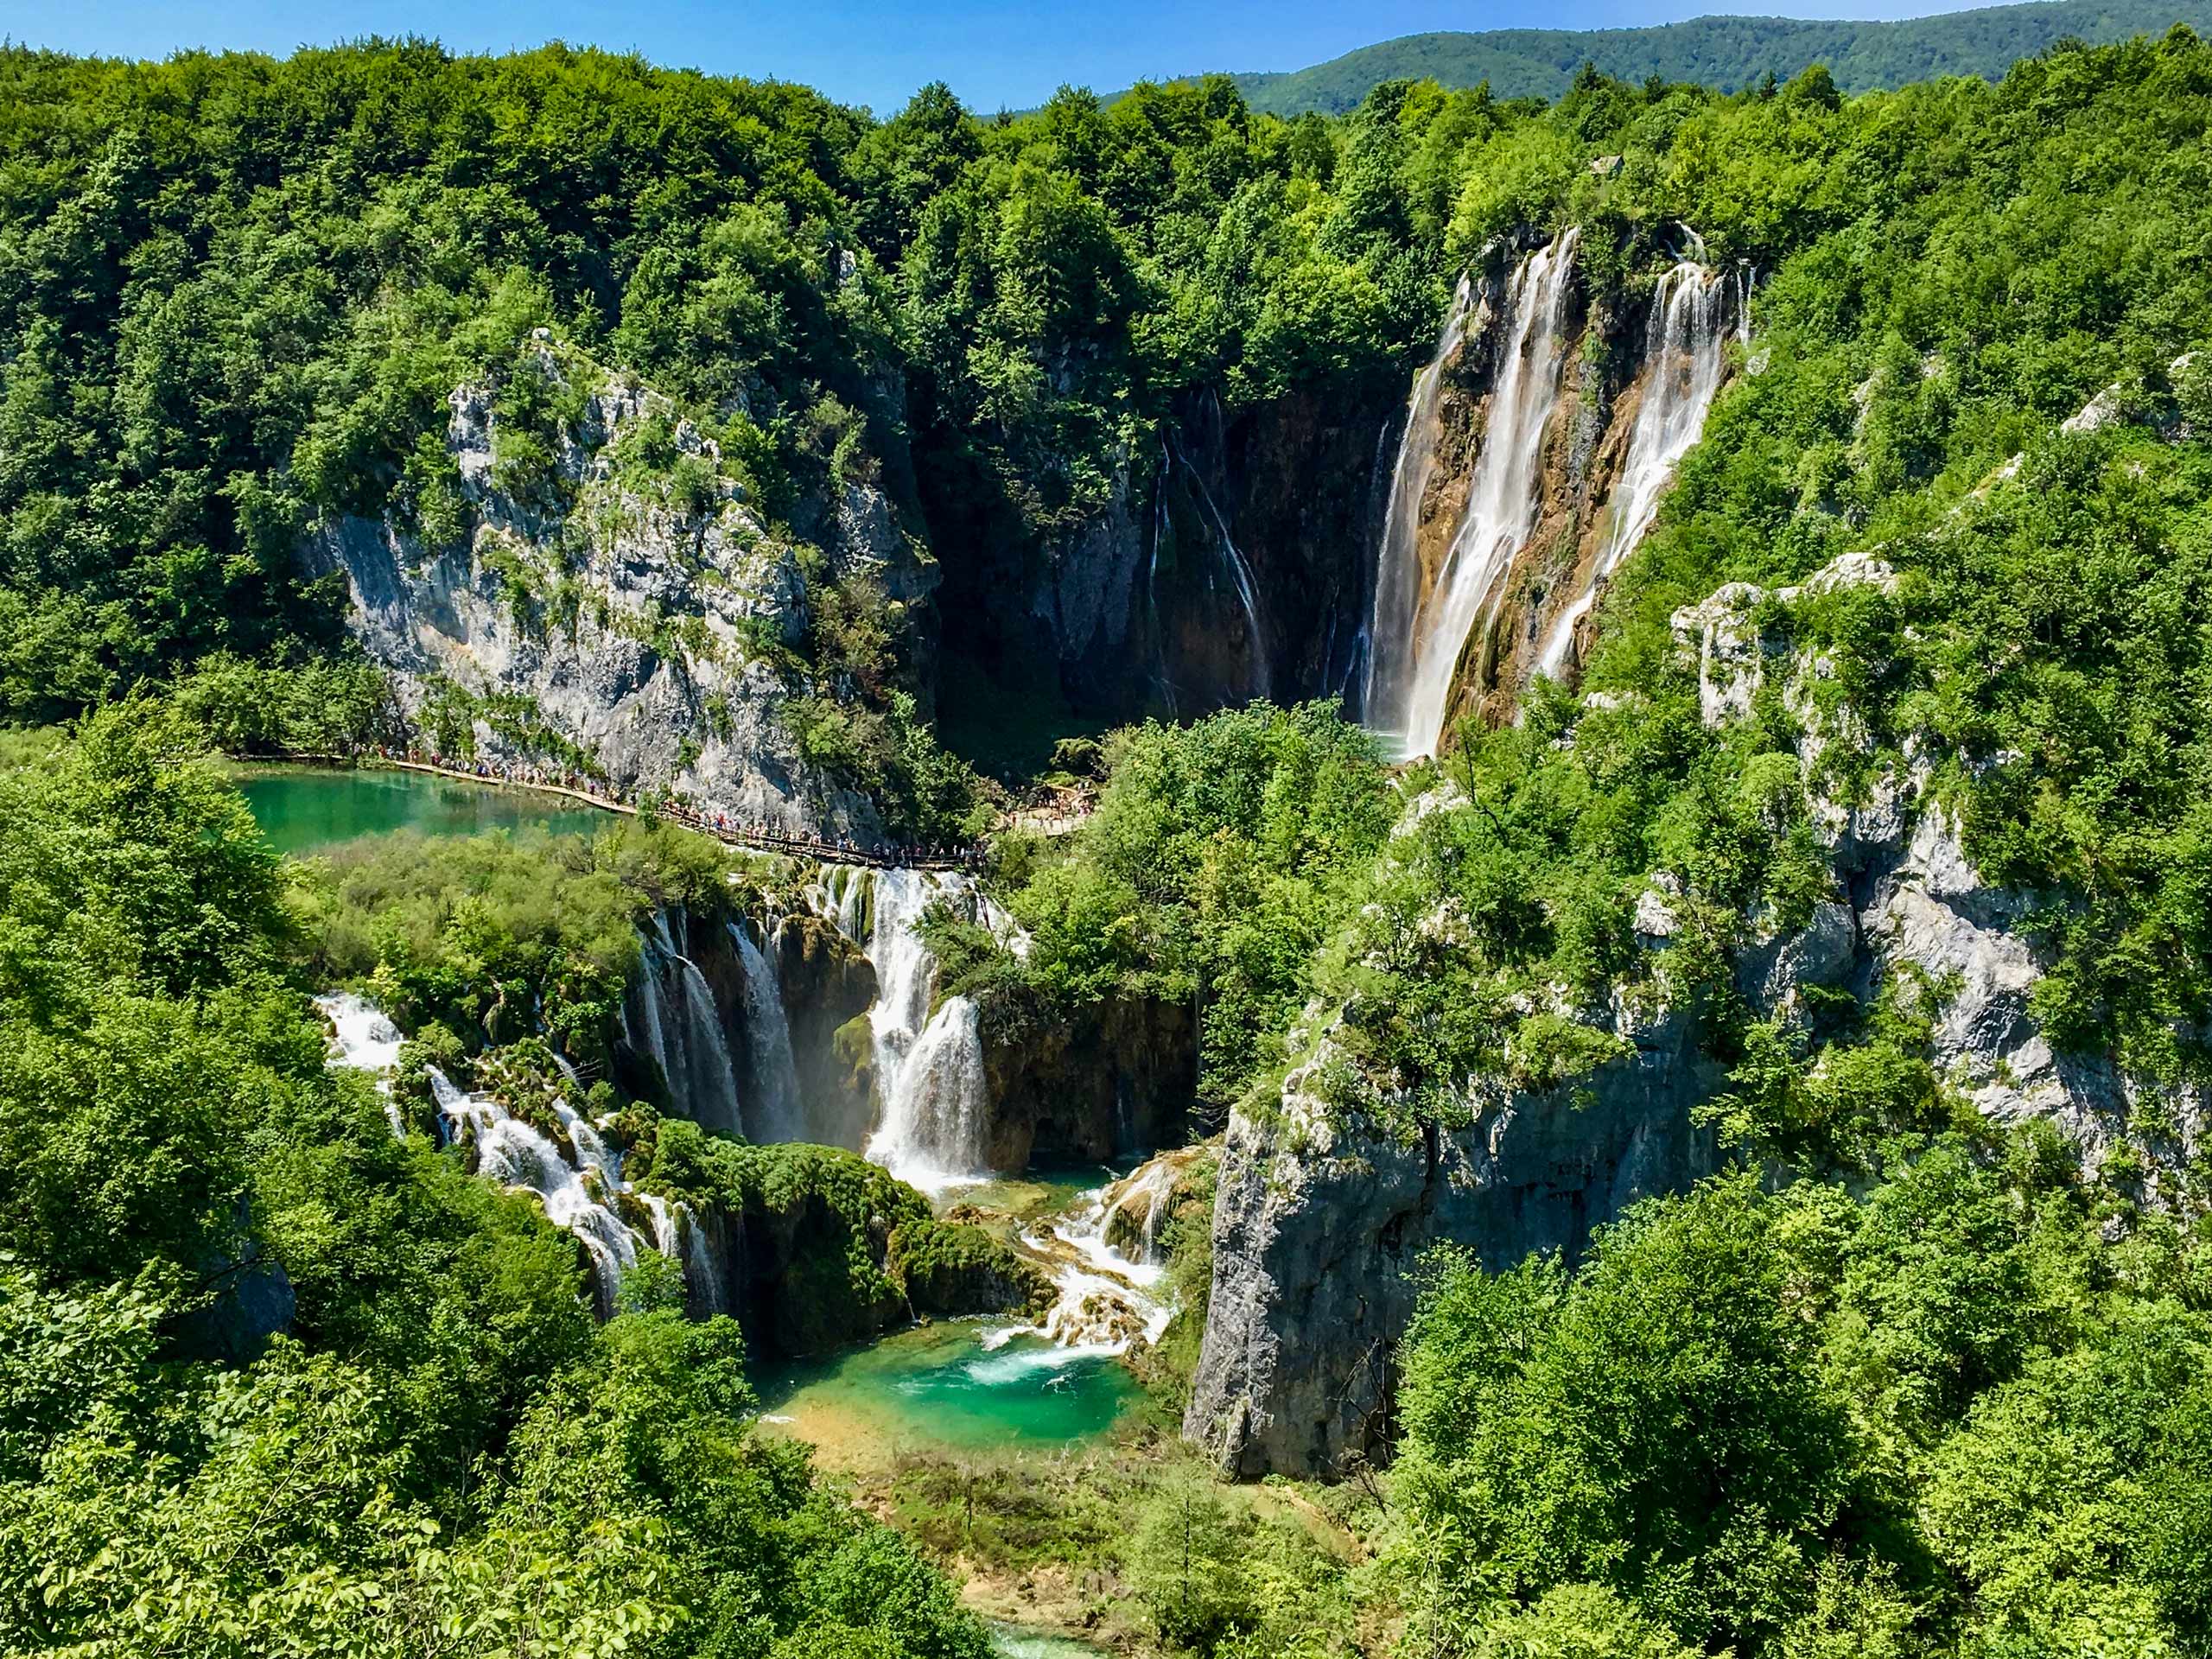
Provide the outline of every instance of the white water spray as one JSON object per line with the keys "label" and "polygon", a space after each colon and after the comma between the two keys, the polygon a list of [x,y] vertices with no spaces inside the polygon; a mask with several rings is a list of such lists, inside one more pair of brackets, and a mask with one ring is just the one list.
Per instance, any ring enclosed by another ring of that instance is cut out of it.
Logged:
{"label": "white water spray", "polygon": [[1362,713],[1402,709],[1409,697],[1411,658],[1401,643],[1411,639],[1422,599],[1422,574],[1417,545],[1421,506],[1435,469],[1436,413],[1446,365],[1463,344],[1474,300],[1472,281],[1464,277],[1456,289],[1434,356],[1415,378],[1392,475],[1366,642]]}
{"label": "white water spray", "polygon": [[1563,672],[1575,645],[1577,626],[1593,607],[1605,582],[1648,532],[1679,461],[1697,441],[1724,374],[1728,307],[1736,284],[1700,264],[1704,247],[1692,232],[1692,255],[1663,274],[1655,292],[1647,327],[1643,396],[1621,472],[1611,488],[1600,543],[1581,588],[1554,620],[1538,656],[1535,672],[1556,677]]}
{"label": "white water spray", "polygon": [[[1533,530],[1543,437],[1560,390],[1564,364],[1562,327],[1578,233],[1572,228],[1522,262],[1509,283],[1504,341],[1487,426],[1465,505],[1438,579],[1408,634],[1376,637],[1376,683],[1382,695],[1368,713],[1370,727],[1396,733],[1408,758],[1433,753],[1441,739],[1458,664],[1478,622],[1494,607],[1506,569]],[[1410,522],[1395,556],[1414,557],[1416,540]],[[1396,657],[1410,645],[1409,659]]]}

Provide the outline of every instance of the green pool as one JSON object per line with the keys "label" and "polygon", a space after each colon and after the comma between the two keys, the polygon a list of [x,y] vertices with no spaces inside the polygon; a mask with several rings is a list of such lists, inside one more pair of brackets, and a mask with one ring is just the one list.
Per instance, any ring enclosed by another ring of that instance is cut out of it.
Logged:
{"label": "green pool", "polygon": [[305,855],[360,838],[409,830],[431,836],[466,836],[490,830],[541,826],[556,834],[589,834],[612,823],[608,815],[543,792],[470,783],[397,770],[282,767],[240,771],[237,781],[264,835],[280,854]]}
{"label": "green pool", "polygon": [[997,1325],[987,1320],[957,1320],[909,1330],[833,1357],[764,1370],[759,1381],[764,1420],[771,1427],[812,1442],[834,1465],[849,1467],[890,1461],[901,1452],[932,1450],[1014,1452],[1097,1439],[1108,1434],[1141,1395],[1124,1367],[1109,1354],[1063,1348],[1024,1332],[987,1347]]}

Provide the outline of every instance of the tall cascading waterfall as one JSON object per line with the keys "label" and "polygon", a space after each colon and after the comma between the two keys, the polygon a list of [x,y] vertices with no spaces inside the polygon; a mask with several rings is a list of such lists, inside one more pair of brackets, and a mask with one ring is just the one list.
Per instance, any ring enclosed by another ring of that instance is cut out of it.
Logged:
{"label": "tall cascading waterfall", "polygon": [[[1491,397],[1487,429],[1477,459],[1465,505],[1434,586],[1403,634],[1374,636],[1373,677],[1379,696],[1365,714],[1370,728],[1395,734],[1407,758],[1433,753],[1441,739],[1459,658],[1478,622],[1497,601],[1505,570],[1533,531],[1543,436],[1560,388],[1565,356],[1562,327],[1579,232],[1572,227],[1522,263],[1509,283],[1500,371]],[[1415,513],[1389,554],[1414,563],[1411,580],[1419,582]],[[1409,421],[1408,442],[1419,442]]]}
{"label": "tall cascading waterfall", "polygon": [[1739,281],[1713,271],[1702,264],[1703,245],[1691,235],[1692,254],[1663,274],[1655,292],[1647,327],[1642,398],[1622,468],[1612,486],[1599,544],[1583,584],[1551,624],[1536,660],[1535,672],[1558,677],[1575,647],[1576,627],[1593,607],[1605,582],[1649,531],[1677,464],[1696,441],[1723,378],[1732,304],[1745,327],[1748,318],[1748,276]]}
{"label": "tall cascading waterfall", "polygon": [[623,1004],[624,1035],[634,1051],[652,1056],[678,1107],[703,1125],[731,1134],[742,1134],[744,1126],[735,1071],[710,988],[698,966],[677,950],[667,914],[656,912],[645,931],[639,973]]}
{"label": "tall cascading waterfall", "polygon": [[967,997],[949,997],[933,1014],[904,1058],[894,1081],[883,1093],[880,1124],[868,1143],[865,1155],[914,1186],[931,1193],[981,1178],[986,1172],[989,1098],[977,1008]]}
{"label": "tall cascading waterfall", "polygon": [[732,922],[728,927],[740,966],[748,1057],[747,1080],[749,1086],[746,1124],[747,1136],[760,1143],[807,1139],[807,1128],[787,1015],[776,970],[742,922]]}
{"label": "tall cascading waterfall", "polygon": [[963,876],[895,868],[878,871],[872,884],[868,953],[877,972],[878,993],[870,1014],[879,1119],[864,1154],[925,1191],[938,1191],[983,1173],[988,1122],[988,1096],[976,1010],[965,998],[952,997],[933,1012],[938,965],[917,927],[929,905],[944,899],[977,917],[982,913],[971,883]]}
{"label": "tall cascading waterfall", "polygon": [[1463,344],[1475,296],[1471,281],[1464,277],[1457,288],[1434,356],[1415,378],[1392,474],[1370,618],[1364,635],[1364,665],[1360,706],[1363,713],[1405,708],[1409,699],[1412,658],[1395,643],[1411,640],[1422,598],[1422,574],[1417,544],[1421,506],[1435,468],[1436,412],[1446,365]]}

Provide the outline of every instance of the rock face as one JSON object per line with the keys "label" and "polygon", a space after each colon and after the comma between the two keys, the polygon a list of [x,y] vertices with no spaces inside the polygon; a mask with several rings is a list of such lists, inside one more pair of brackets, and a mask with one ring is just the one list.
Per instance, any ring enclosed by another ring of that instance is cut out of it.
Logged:
{"label": "rock face", "polygon": [[1102,1160],[1179,1141],[1196,1084],[1198,1051],[1189,1010],[1179,1005],[1116,999],[1103,1002],[1080,1020],[1019,1021],[994,1018],[987,1005],[982,1027],[991,1114],[987,1160],[993,1169],[1020,1172],[1033,1160]]}
{"label": "rock face", "polygon": [[1082,716],[1105,722],[1170,713],[1188,718],[1268,695],[1281,702],[1344,691],[1354,670],[1368,600],[1364,550],[1376,533],[1377,473],[1389,465],[1377,435],[1395,432],[1395,384],[1379,380],[1324,391],[1309,388],[1229,412],[1211,391],[1181,397],[1154,441],[1117,456],[1105,505],[1078,524],[1040,537],[1008,517],[977,517],[972,485],[924,480],[923,499],[937,544],[963,550],[943,599],[950,648],[1008,684],[1048,687]]}
{"label": "rock face", "polygon": [[1689,1126],[1688,1110],[1716,1079],[1695,1056],[1691,1021],[1669,1016],[1645,1025],[1624,1007],[1605,1010],[1598,1020],[1632,1042],[1633,1053],[1589,1080],[1590,1098],[1476,1088],[1476,1116],[1467,1129],[1408,1144],[1335,1116],[1307,1090],[1320,1058],[1288,1077],[1275,1117],[1232,1114],[1223,1148],[1213,1229],[1214,1268],[1206,1332],[1184,1430],[1229,1473],[1254,1478],[1271,1471],[1337,1473],[1388,1439],[1394,1349],[1412,1313],[1416,1291],[1409,1274],[1429,1248],[1448,1241],[1499,1267],[1536,1249],[1578,1253],[1591,1230],[1640,1198],[1682,1187],[1712,1168],[1710,1135]]}
{"label": "rock face", "polygon": [[[1516,1093],[1480,1077],[1467,1083],[1471,1127],[1410,1146],[1326,1109],[1307,1086],[1328,1051],[1291,1076],[1274,1112],[1232,1116],[1223,1153],[1213,1229],[1215,1262],[1209,1323],[1184,1431],[1230,1473],[1335,1472],[1388,1435],[1391,1355],[1414,1306],[1408,1273],[1429,1245],[1449,1241],[1498,1269],[1535,1250],[1580,1251],[1591,1230],[1641,1196],[1680,1189],[1712,1168],[1713,1147],[1690,1110],[1722,1084],[1721,1070],[1700,1053],[1695,1018],[1618,995],[1578,1016],[1630,1046],[1583,1083],[1584,1095]],[[2123,1144],[2136,1152],[2147,1199],[2158,1200],[2164,1175],[2212,1146],[2212,1101],[2204,1090],[2160,1090],[2102,1058],[2057,1053],[2037,1024],[2030,1000],[2042,969],[2024,923],[2034,897],[1992,888],[1971,867],[1952,816],[1930,792],[1931,768],[1908,758],[1846,802],[1808,785],[1807,807],[1834,874],[1834,894],[1795,930],[1749,916],[1734,959],[1738,987],[1756,1014],[1789,1014],[1809,986],[1846,988],[1869,1002],[1893,975],[1912,975],[1936,990],[1932,1060],[1948,1084],[1992,1122],[2051,1123],[2094,1173]],[[1855,737],[1850,709],[1824,710],[1814,692],[1832,665],[1761,631],[1758,619],[1798,597],[1843,584],[1891,585],[1895,578],[1880,560],[1852,555],[1791,591],[1732,585],[1673,619],[1677,651],[1696,670],[1707,724],[1741,719],[1770,682],[1799,721],[1802,774],[1817,781],[1827,747]],[[1663,870],[1654,876],[1634,915],[1639,940],[1655,948],[1673,932],[1681,886]]]}
{"label": "rock face", "polygon": [[[543,762],[594,772],[625,792],[669,787],[705,809],[787,832],[874,839],[880,828],[873,804],[805,763],[783,712],[794,687],[778,666],[777,651],[803,639],[810,582],[797,548],[771,534],[725,473],[716,446],[677,416],[667,400],[540,338],[525,347],[524,367],[582,404],[582,416],[559,431],[546,473],[524,486],[506,454],[520,440],[503,432],[493,393],[474,385],[453,392],[445,442],[470,528],[451,545],[429,546],[396,519],[338,518],[318,526],[301,554],[311,571],[343,573],[353,599],[352,628],[372,659],[391,672],[401,708],[429,746],[512,762]],[[819,510],[812,532],[827,555],[829,578],[865,573],[906,617],[925,608],[938,575],[879,489],[855,483]]]}

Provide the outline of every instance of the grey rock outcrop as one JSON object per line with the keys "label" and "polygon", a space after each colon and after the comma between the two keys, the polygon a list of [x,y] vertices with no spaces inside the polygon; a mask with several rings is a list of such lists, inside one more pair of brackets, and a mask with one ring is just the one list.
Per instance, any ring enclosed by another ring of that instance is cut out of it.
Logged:
{"label": "grey rock outcrop", "polygon": [[1335,1473],[1387,1440],[1395,1350],[1416,1300],[1413,1270],[1429,1249],[1449,1242],[1501,1267],[1535,1249],[1579,1253],[1591,1231],[1641,1198],[1683,1187],[1712,1168],[1712,1137],[1689,1123],[1689,1109],[1717,1080],[1695,1052],[1693,1022],[1677,1015],[1643,1016],[1624,999],[1592,1017],[1625,1041],[1629,1052],[1591,1079],[1586,1090],[1532,1093],[1471,1083],[1471,1122],[1465,1129],[1408,1142],[1333,1112],[1308,1089],[1327,1052],[1287,1078],[1277,1114],[1264,1121],[1242,1111],[1232,1114],[1222,1154],[1213,1232],[1214,1268],[1206,1332],[1184,1430],[1228,1473],[1250,1478],[1273,1471]]}
{"label": "grey rock outcrop", "polygon": [[[1700,1052],[1694,1014],[1651,1004],[1649,982],[1575,1015],[1624,1045],[1574,1092],[1518,1093],[1486,1077],[1465,1081],[1471,1127],[1409,1144],[1323,1104],[1309,1084],[1328,1058],[1326,1033],[1268,1114],[1235,1113],[1224,1142],[1213,1229],[1214,1274],[1205,1341],[1184,1428],[1228,1473],[1336,1472],[1387,1434],[1393,1351],[1414,1305],[1409,1270],[1430,1245],[1450,1242],[1498,1269],[1540,1249],[1575,1255],[1595,1227],[1640,1197],[1681,1188],[1713,1167],[1713,1146],[1691,1110],[1723,1085],[1722,1070]],[[2212,1098],[2129,1076],[2107,1058],[2060,1052],[2039,1027],[2031,998],[2044,970],[2030,923],[2040,897],[1993,887],[1974,868],[1928,761],[1914,747],[1840,799],[1824,784],[1841,746],[1866,744],[1854,712],[1815,694],[1834,664],[1762,626],[1799,597],[1852,583],[1892,588],[1896,577],[1880,560],[1853,555],[1775,594],[1736,583],[1673,618],[1676,651],[1698,674],[1703,716],[1713,726],[1745,717],[1770,684],[1796,722],[1805,808],[1834,881],[1802,926],[1781,927],[1770,914],[1742,918],[1734,961],[1737,989],[1755,1015],[1794,1019],[1808,987],[1846,988],[1866,1003],[1901,974],[1929,988],[1932,1061],[1950,1088],[1992,1122],[2049,1122],[2093,1173],[2123,1144],[2133,1147],[2147,1199],[2158,1201],[2165,1173],[2212,1143]],[[1681,881],[1656,871],[1634,910],[1639,944],[1656,950],[1680,927]],[[1447,790],[1409,802],[1404,821],[1464,805]]]}
{"label": "grey rock outcrop", "polygon": [[[669,401],[542,339],[525,347],[549,381],[586,385],[582,418],[559,435],[551,491],[520,492],[502,471],[500,422],[490,391],[466,385],[452,393],[446,444],[472,527],[454,545],[429,547],[395,518],[335,518],[315,527],[301,554],[310,571],[342,573],[353,599],[352,628],[372,658],[390,671],[403,714],[434,742],[442,726],[467,725],[475,753],[504,761],[582,761],[625,792],[668,787],[699,807],[791,834],[830,834],[869,842],[880,832],[874,804],[808,764],[784,715],[792,690],[771,648],[797,645],[804,632],[810,582],[798,548],[768,531],[724,469],[715,444],[678,416]],[[891,505],[874,486],[850,483],[820,517],[830,575],[865,571],[900,606],[926,604],[938,569],[904,532]]]}

